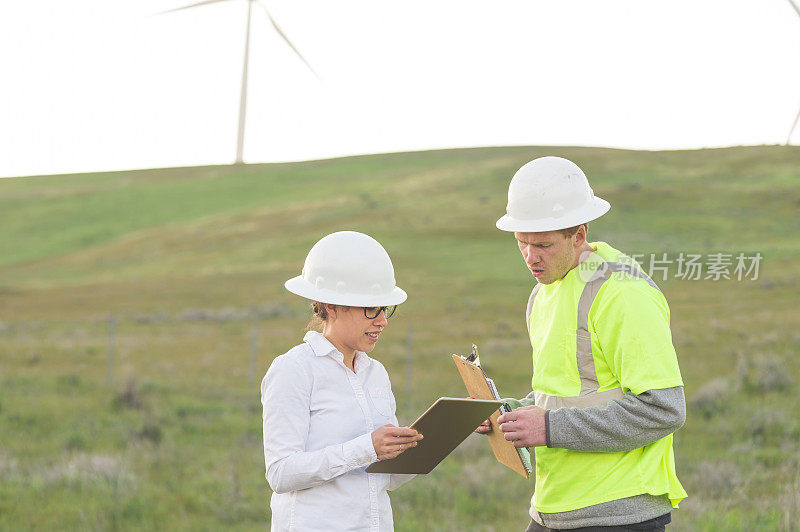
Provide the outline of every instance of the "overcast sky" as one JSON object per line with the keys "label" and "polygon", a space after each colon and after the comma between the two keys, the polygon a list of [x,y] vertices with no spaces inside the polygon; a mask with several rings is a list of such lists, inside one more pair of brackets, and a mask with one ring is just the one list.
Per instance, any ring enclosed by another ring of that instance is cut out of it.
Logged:
{"label": "overcast sky", "polygon": [[[265,4],[284,31],[320,75],[320,82],[281,40],[260,8],[253,11],[245,161],[252,162],[299,160],[353,154],[486,145],[581,145],[657,149],[784,143],[800,103],[800,20],[788,0],[628,0],[486,1],[268,0]],[[12,0],[0,2],[0,176],[229,163],[234,161],[247,1],[235,0],[158,16],[152,14],[190,3],[176,0]],[[800,129],[792,141],[800,143]]]}

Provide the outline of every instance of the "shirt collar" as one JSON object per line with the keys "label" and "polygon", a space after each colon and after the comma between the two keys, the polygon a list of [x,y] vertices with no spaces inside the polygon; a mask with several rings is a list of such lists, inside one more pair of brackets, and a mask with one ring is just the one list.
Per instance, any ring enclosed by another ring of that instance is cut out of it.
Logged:
{"label": "shirt collar", "polygon": [[333,351],[337,351],[338,352],[331,342],[325,338],[322,334],[316,331],[308,331],[304,336],[303,341],[309,344],[309,345],[316,356],[325,356],[329,354]]}
{"label": "shirt collar", "polygon": [[[308,331],[304,336],[303,341],[309,345],[316,356],[326,356],[334,353],[338,359],[343,360],[343,356],[330,341],[317,331]],[[354,364],[359,370],[362,365],[365,367],[371,363],[371,358],[364,352],[360,351],[356,351],[354,360]]]}

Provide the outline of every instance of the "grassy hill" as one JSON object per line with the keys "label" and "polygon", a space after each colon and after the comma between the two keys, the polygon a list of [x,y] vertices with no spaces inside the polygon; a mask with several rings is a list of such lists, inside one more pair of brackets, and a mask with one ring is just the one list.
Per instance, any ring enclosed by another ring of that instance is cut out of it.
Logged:
{"label": "grassy hill", "polygon": [[[374,352],[390,372],[402,422],[408,422],[439,395],[463,395],[463,387],[447,355],[480,345],[484,364],[505,395],[521,396],[529,392],[530,357],[522,315],[532,283],[511,236],[493,228],[504,209],[508,182],[518,167],[539,155],[560,155],[575,161],[587,172],[596,194],[612,202],[612,211],[590,225],[590,240],[604,240],[629,253],[662,256],[729,254],[763,255],[757,280],[688,280],[676,278],[677,264],[655,277],[670,302],[674,337],[690,403],[687,424],[676,435],[677,470],[690,496],[674,514],[675,530],[790,530],[800,512],[800,380],[798,286],[800,250],[800,148],[756,147],[690,151],[648,152],[587,148],[513,147],[389,154],[300,163],[167,169],[0,180],[0,403],[0,529],[129,529],[262,529],[269,516],[268,489],[263,473],[258,383],[273,357],[299,343],[309,314],[304,303],[284,290],[281,283],[298,272],[310,246],[323,235],[342,228],[366,232],[382,242],[394,260],[398,282],[409,294]],[[415,480],[392,495],[397,530],[524,530],[531,485],[495,463],[486,442],[473,436],[430,475]]]}

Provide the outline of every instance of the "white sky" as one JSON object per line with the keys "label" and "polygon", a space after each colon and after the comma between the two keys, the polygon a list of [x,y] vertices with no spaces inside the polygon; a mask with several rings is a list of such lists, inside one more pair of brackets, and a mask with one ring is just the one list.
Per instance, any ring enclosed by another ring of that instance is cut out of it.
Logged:
{"label": "white sky", "polygon": [[[254,9],[245,157],[246,162],[299,160],[351,154],[486,145],[583,145],[657,149],[784,143],[800,103],[800,19],[787,0],[608,0],[498,1],[266,0],[273,17],[323,79],[316,79],[277,35],[261,9]],[[152,14],[189,3],[193,0],[0,0],[0,176],[229,163],[234,160],[247,1],[236,0],[158,16]],[[792,139],[800,142],[800,127]]]}

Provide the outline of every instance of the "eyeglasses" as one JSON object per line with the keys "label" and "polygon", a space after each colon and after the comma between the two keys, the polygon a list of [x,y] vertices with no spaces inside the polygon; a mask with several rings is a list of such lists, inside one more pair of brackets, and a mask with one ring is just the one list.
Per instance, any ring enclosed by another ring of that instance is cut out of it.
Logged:
{"label": "eyeglasses", "polygon": [[385,314],[386,319],[389,319],[394,313],[398,305],[393,305],[391,306],[369,307],[363,307],[364,314],[367,319],[376,319],[383,310]]}

